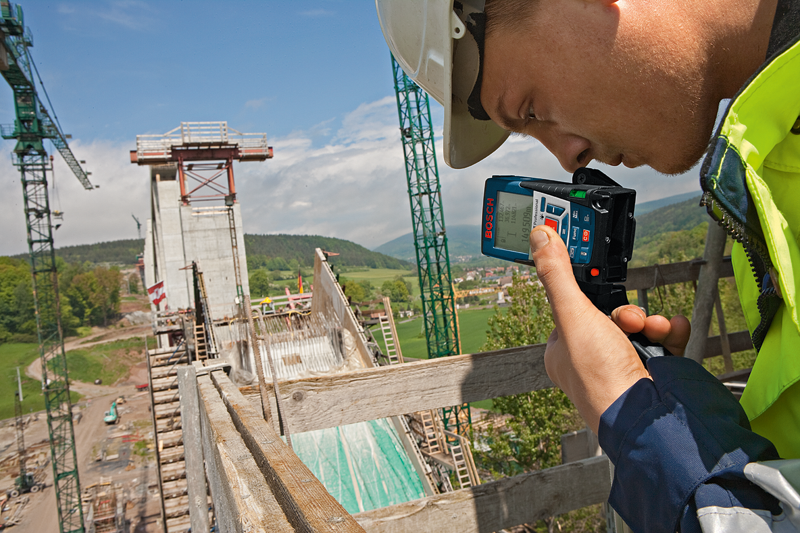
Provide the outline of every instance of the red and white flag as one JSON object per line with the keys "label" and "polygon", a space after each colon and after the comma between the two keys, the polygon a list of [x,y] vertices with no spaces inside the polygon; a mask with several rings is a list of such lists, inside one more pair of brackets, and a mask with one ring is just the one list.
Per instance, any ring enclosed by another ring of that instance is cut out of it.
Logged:
{"label": "red and white flag", "polygon": [[157,305],[166,298],[166,295],[164,287],[164,283],[165,282],[161,281],[156,284],[148,288],[148,292],[149,298],[152,304]]}

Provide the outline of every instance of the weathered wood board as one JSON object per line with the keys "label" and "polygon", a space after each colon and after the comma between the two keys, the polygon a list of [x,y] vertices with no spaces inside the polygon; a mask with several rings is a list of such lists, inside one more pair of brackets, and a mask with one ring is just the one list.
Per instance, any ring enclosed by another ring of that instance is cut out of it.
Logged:
{"label": "weathered wood board", "polygon": [[503,396],[527,392],[554,386],[545,373],[543,359],[545,345],[536,345],[497,351],[427,360],[284,382],[280,384],[285,416],[293,433],[332,427]]}
{"label": "weathered wood board", "polygon": [[363,530],[298,457],[283,441],[223,372],[212,372],[211,377],[227,408],[229,419],[248,448],[250,460],[255,461],[253,474],[267,484],[292,526],[298,531],[319,532],[363,533]]}
{"label": "weathered wood board", "polygon": [[368,533],[438,533],[444,531],[457,531],[461,533],[488,533],[527,523],[605,501],[610,491],[611,481],[611,463],[605,455],[548,469],[507,478],[473,487],[357,514],[355,518]]}
{"label": "weathered wood board", "polygon": [[198,387],[204,458],[217,520],[221,531],[242,533],[247,532],[294,532],[295,528],[289,523],[249,451],[236,430],[221,398],[208,375],[198,377]]}

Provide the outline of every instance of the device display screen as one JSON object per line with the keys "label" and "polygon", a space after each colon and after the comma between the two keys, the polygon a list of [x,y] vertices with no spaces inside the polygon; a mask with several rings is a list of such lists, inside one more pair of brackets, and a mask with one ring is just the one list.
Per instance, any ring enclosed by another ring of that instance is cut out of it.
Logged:
{"label": "device display screen", "polygon": [[527,254],[530,250],[529,236],[532,229],[533,211],[533,198],[529,196],[498,191],[495,215],[495,247]]}

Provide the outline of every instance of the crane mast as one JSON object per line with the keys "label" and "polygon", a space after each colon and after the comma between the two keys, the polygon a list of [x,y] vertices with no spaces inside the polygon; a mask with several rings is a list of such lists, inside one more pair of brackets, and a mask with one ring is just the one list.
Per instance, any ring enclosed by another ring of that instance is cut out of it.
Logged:
{"label": "crane mast", "polygon": [[[460,354],[460,342],[451,274],[439,178],[434,146],[433,132],[428,95],[412,80],[408,78],[392,55],[392,64],[395,88],[411,210],[412,225],[421,293],[422,309],[429,359]],[[469,404],[442,409],[445,427],[465,436],[471,422]]]}
{"label": "crane mast", "polygon": [[34,44],[29,29],[25,27],[22,9],[6,0],[0,2],[0,30],[2,34],[0,56],[0,71],[13,90],[16,118],[13,126],[0,126],[2,138],[16,140],[13,163],[20,170],[32,277],[32,285],[42,373],[42,388],[45,400],[59,525],[61,533],[84,532],[84,520],[80,497],[80,490],[66,358],[63,341],[57,271],[54,252],[52,214],[49,203],[47,175],[52,172],[52,163],[44,147],[44,140],[49,139],[86,189],[93,189],[87,173],[83,170],[67,144],[66,137],[39,97],[34,79],[35,67],[28,49]]}

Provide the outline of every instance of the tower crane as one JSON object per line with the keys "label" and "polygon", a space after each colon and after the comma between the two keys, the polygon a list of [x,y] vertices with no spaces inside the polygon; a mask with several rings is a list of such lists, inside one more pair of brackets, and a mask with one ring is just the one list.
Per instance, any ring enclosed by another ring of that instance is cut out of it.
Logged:
{"label": "tower crane", "polygon": [[[43,144],[48,138],[86,190],[93,188],[85,172],[69,147],[31,57],[29,48],[33,46],[32,34],[25,25],[21,7],[5,0],[0,3],[0,72],[13,90],[16,117],[14,125],[0,125],[0,133],[4,139],[14,139],[13,164],[19,169],[22,185],[32,279],[33,295],[42,372],[42,388],[45,401],[60,533],[84,532],[84,524],[72,415],[72,411],[61,321],[57,271],[54,252],[52,214],[49,203],[47,178],[53,167]],[[41,100],[36,87],[37,78],[50,109]]]}
{"label": "tower crane", "polygon": [[[409,197],[411,206],[412,232],[414,236],[423,315],[429,358],[460,354],[460,342],[451,274],[437,162],[435,153],[428,95],[412,80],[408,78],[393,56],[391,57],[403,148]],[[443,409],[443,420],[446,427],[466,436],[471,420],[469,404]]]}
{"label": "tower crane", "polygon": [[137,228],[138,239],[142,239],[141,230],[142,224],[136,216],[132,214],[131,216],[132,216],[136,224]]}

